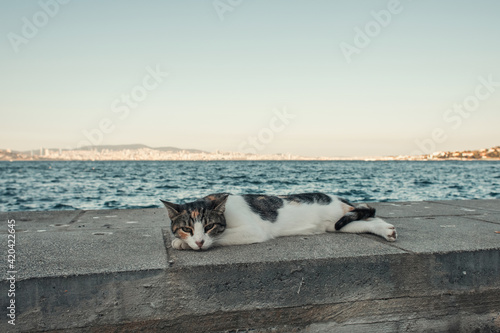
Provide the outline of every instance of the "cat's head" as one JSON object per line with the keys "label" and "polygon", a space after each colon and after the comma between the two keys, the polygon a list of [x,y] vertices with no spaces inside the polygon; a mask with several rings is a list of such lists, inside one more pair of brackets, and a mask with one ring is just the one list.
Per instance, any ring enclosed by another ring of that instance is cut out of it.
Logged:
{"label": "cat's head", "polygon": [[200,200],[184,204],[176,204],[161,200],[167,209],[169,217],[171,221],[171,229],[174,236],[181,239],[186,243],[194,250],[204,250],[210,248],[218,237],[226,229],[226,221],[224,216],[225,206],[229,194],[222,194],[210,195]]}

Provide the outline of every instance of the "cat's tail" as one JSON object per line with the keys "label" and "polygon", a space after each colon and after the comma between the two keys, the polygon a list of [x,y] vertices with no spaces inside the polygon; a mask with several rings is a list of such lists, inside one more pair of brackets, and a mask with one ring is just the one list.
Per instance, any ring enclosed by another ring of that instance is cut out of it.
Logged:
{"label": "cat's tail", "polygon": [[368,205],[362,204],[355,207],[353,204],[347,203],[351,206],[355,208],[354,209],[345,214],[341,219],[336,222],[335,226],[335,230],[339,230],[351,222],[355,221],[362,220],[374,217],[376,210]]}

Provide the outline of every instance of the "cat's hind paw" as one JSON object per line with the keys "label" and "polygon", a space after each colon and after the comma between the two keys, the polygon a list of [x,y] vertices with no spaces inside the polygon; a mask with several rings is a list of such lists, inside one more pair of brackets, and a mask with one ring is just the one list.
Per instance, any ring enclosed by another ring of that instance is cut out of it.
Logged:
{"label": "cat's hind paw", "polygon": [[175,238],[172,242],[172,248],[179,250],[183,250],[190,249],[190,247],[187,243],[182,240],[178,238]]}

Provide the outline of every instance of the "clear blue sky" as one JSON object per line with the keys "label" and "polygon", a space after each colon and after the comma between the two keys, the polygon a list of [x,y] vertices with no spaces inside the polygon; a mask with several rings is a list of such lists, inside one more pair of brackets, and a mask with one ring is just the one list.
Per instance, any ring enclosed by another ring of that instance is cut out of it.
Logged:
{"label": "clear blue sky", "polygon": [[[500,145],[500,2],[496,0],[461,1],[455,0],[425,1],[291,1],[70,1],[63,5],[55,0],[34,1],[2,1],[0,54],[1,92],[0,148],[19,150],[59,147],[75,147],[85,141],[106,144],[142,143],[152,146],[171,146],[209,150],[252,150],[262,153],[288,152],[308,156],[364,156],[409,154],[417,150],[453,150],[485,148]],[[290,114],[284,120],[276,116],[276,112]]]}

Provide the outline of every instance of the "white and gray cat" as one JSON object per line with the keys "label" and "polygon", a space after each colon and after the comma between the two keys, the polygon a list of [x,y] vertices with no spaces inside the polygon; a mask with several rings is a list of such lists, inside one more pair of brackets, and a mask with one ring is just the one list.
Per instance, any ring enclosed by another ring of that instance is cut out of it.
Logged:
{"label": "white and gray cat", "polygon": [[243,195],[232,195],[228,193],[220,193],[209,195],[196,201],[184,204],[176,204],[161,200],[167,209],[171,222],[171,230],[176,238],[172,242],[172,247],[179,250],[183,249],[204,250],[216,245],[235,245],[265,242],[276,237],[296,235],[305,235],[318,234],[326,232],[371,233],[382,237],[389,241],[395,241],[397,236],[394,226],[379,218],[375,218],[375,209],[363,204],[356,206],[341,198],[321,193],[307,193],[291,195],[275,196],[251,194]]}

